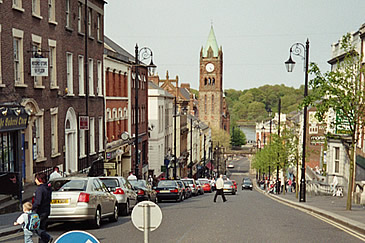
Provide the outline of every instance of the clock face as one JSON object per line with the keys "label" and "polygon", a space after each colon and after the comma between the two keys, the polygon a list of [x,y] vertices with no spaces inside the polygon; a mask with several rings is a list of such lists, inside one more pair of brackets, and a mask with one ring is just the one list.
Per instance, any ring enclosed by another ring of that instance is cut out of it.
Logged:
{"label": "clock face", "polygon": [[207,73],[208,72],[213,72],[214,70],[214,65],[212,63],[208,63],[206,66]]}

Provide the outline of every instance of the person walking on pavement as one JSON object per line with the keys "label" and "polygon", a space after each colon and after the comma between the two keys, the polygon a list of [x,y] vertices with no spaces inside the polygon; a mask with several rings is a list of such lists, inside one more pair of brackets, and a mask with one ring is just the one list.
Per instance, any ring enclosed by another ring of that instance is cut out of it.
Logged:
{"label": "person walking on pavement", "polygon": [[224,194],[223,190],[224,186],[223,175],[221,174],[219,178],[218,180],[217,178],[216,185],[216,193],[214,197],[214,202],[216,202],[216,199],[218,195],[221,195],[222,197],[223,202],[226,202],[227,201]]}
{"label": "person walking on pavement", "polygon": [[127,180],[130,180],[128,181],[133,180],[137,180],[137,177],[132,173],[134,172],[129,172],[129,177],[128,175]]}
{"label": "person walking on pavement", "polygon": [[32,211],[38,214],[40,218],[40,226],[38,232],[38,233],[41,238],[39,239],[39,243],[45,243],[52,242],[53,238],[46,232],[48,215],[49,216],[50,215],[50,211],[51,195],[52,191],[50,186],[48,186],[47,181],[47,177],[45,173],[40,173],[36,175],[35,180],[36,185],[37,183],[37,188],[35,192],[34,201],[32,208]]}
{"label": "person walking on pavement", "polygon": [[330,186],[332,191],[333,191],[333,196],[336,196],[336,188],[338,184],[338,180],[336,175],[334,175],[332,183]]}
{"label": "person walking on pavement", "polygon": [[51,174],[50,173],[49,180],[57,178],[61,178],[63,176],[59,173],[59,169],[56,165],[53,169],[53,171]]}

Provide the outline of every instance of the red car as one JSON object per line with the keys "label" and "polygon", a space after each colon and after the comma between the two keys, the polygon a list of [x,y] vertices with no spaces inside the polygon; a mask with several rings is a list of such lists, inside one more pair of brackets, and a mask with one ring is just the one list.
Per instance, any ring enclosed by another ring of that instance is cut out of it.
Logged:
{"label": "red car", "polygon": [[212,192],[212,189],[208,179],[198,179],[198,180],[201,184],[203,188],[204,192]]}
{"label": "red car", "polygon": [[230,180],[233,182],[235,189],[236,193],[237,191],[237,184],[235,180]]}

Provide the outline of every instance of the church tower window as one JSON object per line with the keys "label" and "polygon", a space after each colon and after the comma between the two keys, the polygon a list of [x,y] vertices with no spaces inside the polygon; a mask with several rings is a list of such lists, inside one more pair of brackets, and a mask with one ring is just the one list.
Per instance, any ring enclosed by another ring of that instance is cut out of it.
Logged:
{"label": "church tower window", "polygon": [[204,107],[204,113],[208,112],[207,111],[207,97],[205,94]]}
{"label": "church tower window", "polygon": [[214,95],[212,95],[211,108],[211,113],[214,113]]}
{"label": "church tower window", "polygon": [[207,83],[207,78],[205,78],[204,80],[204,84],[206,87]]}
{"label": "church tower window", "polygon": [[212,86],[213,85],[215,85],[215,78],[213,78]]}

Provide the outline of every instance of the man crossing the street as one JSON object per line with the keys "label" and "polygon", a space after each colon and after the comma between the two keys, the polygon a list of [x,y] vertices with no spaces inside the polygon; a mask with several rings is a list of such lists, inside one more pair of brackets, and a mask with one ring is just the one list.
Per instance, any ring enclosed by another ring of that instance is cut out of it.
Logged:
{"label": "man crossing the street", "polygon": [[222,197],[223,202],[226,202],[227,201],[224,194],[223,190],[224,186],[223,175],[221,174],[219,178],[218,180],[217,178],[216,185],[216,193],[214,197],[214,202],[216,202],[216,199],[218,195],[221,195]]}

